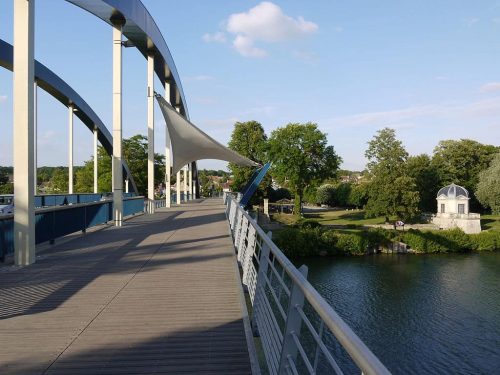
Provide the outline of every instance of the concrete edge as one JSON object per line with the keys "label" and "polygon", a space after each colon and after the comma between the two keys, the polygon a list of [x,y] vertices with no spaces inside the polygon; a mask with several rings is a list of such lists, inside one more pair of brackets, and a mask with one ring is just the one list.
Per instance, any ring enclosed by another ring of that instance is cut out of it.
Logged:
{"label": "concrete edge", "polygon": [[255,346],[254,339],[249,316],[242,284],[239,269],[238,263],[235,254],[235,250],[234,243],[232,239],[232,233],[230,229],[228,219],[225,208],[224,213],[226,217],[226,223],[228,230],[228,234],[231,239],[232,247],[232,253],[235,276],[238,281],[238,287],[240,298],[240,306],[243,314],[242,318],[244,326],[245,335],[247,343],[248,350],[250,363],[252,372],[252,375],[261,375],[261,371],[256,349]]}

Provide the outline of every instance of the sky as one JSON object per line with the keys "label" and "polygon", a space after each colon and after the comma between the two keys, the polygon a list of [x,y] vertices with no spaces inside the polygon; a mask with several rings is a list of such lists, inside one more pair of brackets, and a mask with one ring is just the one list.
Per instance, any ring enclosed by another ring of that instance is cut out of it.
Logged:
{"label": "sky", "polygon": [[[161,30],[174,59],[183,85],[191,121],[225,145],[236,121],[259,120],[269,136],[274,129],[290,123],[314,122],[327,136],[329,142],[343,159],[343,169],[362,170],[366,163],[364,156],[368,141],[383,127],[393,127],[410,154],[431,153],[440,140],[466,138],[500,146],[500,1],[485,0],[474,2],[462,0],[411,1],[342,1],[332,0],[298,1],[293,0],[268,2],[231,0],[203,1],[142,0]],[[79,93],[111,130],[112,104],[112,30],[105,22],[63,0],[38,0],[36,4],[35,57],[59,75]],[[67,165],[67,108],[39,89],[38,98],[38,165]],[[123,136],[146,134],[146,60],[133,48],[124,49]],[[12,165],[12,72],[0,68],[0,165]],[[75,163],[81,164],[92,155],[92,134],[75,118]],[[12,0],[0,0],[0,38],[12,43]],[[155,103],[155,145],[157,152],[164,153],[165,124]],[[225,168],[226,163],[219,161],[200,161],[200,168]]]}

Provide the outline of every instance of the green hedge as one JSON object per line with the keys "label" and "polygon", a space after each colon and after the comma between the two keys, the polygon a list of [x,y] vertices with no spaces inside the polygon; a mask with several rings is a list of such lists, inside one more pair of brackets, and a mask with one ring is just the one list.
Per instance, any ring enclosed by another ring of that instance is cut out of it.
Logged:
{"label": "green hedge", "polygon": [[311,223],[303,222],[296,226],[288,227],[276,234],[274,240],[278,247],[289,257],[300,257],[324,255],[358,255],[365,254],[367,250],[380,247],[387,247],[392,241],[400,241],[405,243],[412,249],[421,253],[435,253],[481,251],[492,251],[500,249],[500,232],[483,232],[479,234],[469,235],[458,229],[438,231],[422,231],[411,229],[406,232],[396,232],[379,228],[373,228],[367,231],[347,232],[319,227]]}

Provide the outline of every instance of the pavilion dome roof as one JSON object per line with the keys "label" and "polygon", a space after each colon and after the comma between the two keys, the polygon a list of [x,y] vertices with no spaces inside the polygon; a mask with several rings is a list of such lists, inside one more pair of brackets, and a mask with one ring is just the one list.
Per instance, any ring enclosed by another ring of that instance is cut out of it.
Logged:
{"label": "pavilion dome roof", "polygon": [[463,197],[469,198],[469,194],[467,190],[463,187],[453,183],[440,189],[437,195],[437,197],[444,196],[448,198],[455,198],[461,196],[465,196]]}

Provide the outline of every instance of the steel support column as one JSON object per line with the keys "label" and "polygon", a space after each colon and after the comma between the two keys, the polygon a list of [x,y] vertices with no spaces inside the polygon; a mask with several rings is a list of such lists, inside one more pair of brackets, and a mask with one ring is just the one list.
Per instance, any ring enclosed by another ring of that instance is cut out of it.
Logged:
{"label": "steel support column", "polygon": [[[170,143],[171,143],[169,134],[167,126],[165,129],[165,191],[166,207],[169,208],[171,207],[171,168],[170,147]],[[165,94],[164,96],[166,101],[170,103],[171,88],[170,83],[166,78],[165,83]]]}
{"label": "steel support column", "polygon": [[154,177],[154,54],[150,53],[147,58],[147,82],[148,86],[147,91],[147,108],[148,138],[148,177],[147,181],[148,185],[148,213],[152,214],[155,212]]}
{"label": "steel support column", "polygon": [[125,21],[121,19],[113,20],[113,156],[112,160],[113,166],[112,170],[113,190],[113,196],[114,218],[115,226],[122,227],[123,207],[123,183],[122,160],[122,27]]}
{"label": "steel support column", "polygon": [[193,178],[192,169],[192,165],[191,162],[188,166],[188,170],[189,192],[190,198],[191,200],[194,199],[193,192]]}
{"label": "steel support column", "polygon": [[73,121],[74,117],[73,115],[74,111],[74,107],[72,103],[68,107],[68,194],[73,194],[73,188],[74,182],[73,175],[74,177],[73,170],[73,152],[74,140],[73,133],[74,125]]}
{"label": "steel support column", "polygon": [[[177,199],[177,204],[181,204],[181,172],[180,169],[177,173],[176,187]],[[180,113],[180,107],[177,106],[175,107],[177,112]],[[186,200],[186,197],[185,198]]]}
{"label": "steel support column", "polygon": [[181,172],[180,169],[177,173],[176,178],[176,202],[177,204],[181,204]]}
{"label": "steel support column", "polygon": [[34,10],[35,0],[14,0],[14,58],[13,65],[14,69],[13,82],[13,119],[14,129],[13,133],[14,147],[13,159],[14,173],[14,202],[15,206],[14,227],[15,265],[28,265],[35,262],[35,223],[34,200],[34,83]]}
{"label": "steel support column", "polygon": [[98,193],[98,129],[94,127],[93,136],[93,144],[94,162],[93,171],[94,189],[94,193]]}
{"label": "steel support column", "polygon": [[188,201],[188,165],[187,165],[183,167],[184,186],[184,197],[185,201]]}
{"label": "steel support column", "polygon": [[38,100],[37,95],[37,88],[38,86],[36,80],[34,83],[34,111],[33,109],[34,115],[34,143],[33,147],[34,151],[34,169],[33,167],[34,195],[38,194],[37,193],[37,133],[38,135],[37,126],[38,112],[37,108],[38,108],[37,104]]}

